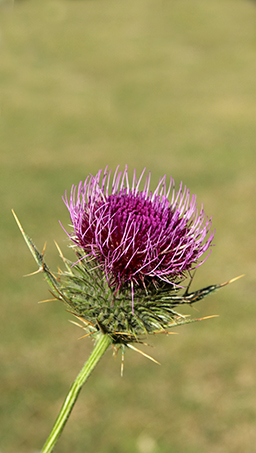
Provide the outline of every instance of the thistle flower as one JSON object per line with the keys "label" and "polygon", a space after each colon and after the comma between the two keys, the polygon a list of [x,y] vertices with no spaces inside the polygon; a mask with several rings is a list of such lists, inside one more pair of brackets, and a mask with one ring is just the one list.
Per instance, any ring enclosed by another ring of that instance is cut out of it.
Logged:
{"label": "thistle flower", "polygon": [[110,178],[111,172],[106,167],[101,182],[102,169],[94,176],[87,177],[84,183],[72,187],[70,200],[66,193],[65,202],[69,210],[75,234],[69,235],[75,244],[82,248],[84,258],[92,257],[99,266],[103,269],[109,285],[117,291],[127,285],[145,286],[148,281],[156,282],[162,280],[174,286],[184,278],[188,272],[202,264],[201,257],[211,244],[214,233],[210,233],[209,238],[204,242],[211,226],[211,219],[206,218],[202,206],[199,214],[197,207],[195,194],[190,197],[189,190],[181,185],[176,193],[172,177],[167,188],[166,183],[166,177],[161,178],[157,187],[154,192],[149,192],[150,180],[150,173],[146,178],[143,190],[138,191],[145,169],[137,181],[135,171],[132,184],[130,188],[126,166],[123,174],[117,167],[110,190]]}
{"label": "thistle flower", "polygon": [[104,172],[100,171],[94,176],[89,176],[77,186],[72,186],[70,198],[66,192],[64,201],[70,213],[73,229],[73,233],[67,233],[73,242],[78,259],[71,271],[76,273],[80,269],[80,280],[70,278],[71,285],[64,285],[61,290],[79,317],[87,325],[87,329],[92,333],[100,327],[105,331],[111,334],[117,343],[126,343],[137,340],[142,333],[152,333],[159,329],[166,329],[178,316],[172,307],[186,301],[186,297],[176,295],[177,290],[181,288],[181,282],[190,275],[191,271],[199,266],[205,261],[202,257],[212,244],[214,233],[210,231],[212,220],[205,216],[203,205],[198,212],[195,194],[190,196],[189,190],[181,184],[176,192],[173,178],[167,185],[165,176],[161,178],[155,190],[150,192],[150,173],[145,177],[144,188],[140,190],[145,169],[137,180],[135,171],[130,185],[126,166],[123,172],[117,167],[111,183],[111,172],[106,168]]}

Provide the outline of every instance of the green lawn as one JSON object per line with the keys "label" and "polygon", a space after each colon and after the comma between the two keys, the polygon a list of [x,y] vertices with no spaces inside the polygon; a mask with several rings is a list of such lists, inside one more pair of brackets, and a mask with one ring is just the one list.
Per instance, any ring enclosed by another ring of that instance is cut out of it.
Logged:
{"label": "green lawn", "polygon": [[0,453],[36,453],[42,447],[70,385],[93,347],[90,339],[78,340],[80,330],[68,322],[71,317],[58,302],[36,304],[41,300],[49,298],[48,288],[41,275],[23,278],[37,268],[10,213],[13,207],[27,232],[41,250],[47,240],[46,259],[53,270],[60,264],[53,240],[56,239],[64,252],[68,243],[58,221],[68,225],[69,217],[61,197],[75,183],[108,164],[111,168],[128,163],[131,175],[134,168],[152,170],[152,188],[163,174],[172,175],[178,185],[182,180],[204,205],[206,213],[212,217],[216,234],[211,258],[196,272],[193,289],[224,281],[244,273],[245,277],[187,310],[193,317],[220,314],[219,318],[175,329],[179,335],[149,339],[154,349],[146,350],[162,363],[160,367],[131,351],[126,352],[124,378],[120,377],[120,357],[114,360],[109,350],[84,389],[56,448],[56,453],[228,453],[255,453],[256,437],[256,377],[255,344],[256,306],[255,302],[256,246],[255,224],[256,154],[256,3],[248,0],[129,0],[19,0],[15,1],[1,0],[0,5],[0,102],[1,264],[0,421],[1,428]]}

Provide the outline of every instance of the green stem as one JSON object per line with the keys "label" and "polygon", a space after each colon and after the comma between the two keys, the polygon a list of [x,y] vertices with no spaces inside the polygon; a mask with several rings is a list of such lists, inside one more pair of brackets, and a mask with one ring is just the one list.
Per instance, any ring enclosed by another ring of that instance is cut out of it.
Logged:
{"label": "green stem", "polygon": [[50,453],[53,449],[67,421],[80,392],[83,385],[111,343],[110,337],[106,335],[100,334],[100,335],[91,354],[73,383],[67,396],[65,400],[58,416],[51,432],[48,438],[41,451],[41,453]]}

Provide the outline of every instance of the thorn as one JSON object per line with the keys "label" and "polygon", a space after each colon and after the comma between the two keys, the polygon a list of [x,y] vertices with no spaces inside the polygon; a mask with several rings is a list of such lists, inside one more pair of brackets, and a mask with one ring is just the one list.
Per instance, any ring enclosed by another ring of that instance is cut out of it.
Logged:
{"label": "thorn", "polygon": [[53,299],[49,299],[37,302],[39,303],[39,304],[47,302],[55,301],[59,300],[55,298]]}
{"label": "thorn", "polygon": [[38,274],[39,273],[44,271],[43,267],[41,266],[38,270],[28,274],[27,274],[22,277],[27,277]]}
{"label": "thorn", "polygon": [[153,334],[168,334],[166,335],[173,334],[178,334],[178,332],[170,332],[167,330],[161,330],[157,331],[154,331]]}
{"label": "thorn", "polygon": [[63,254],[57,242],[55,240],[54,242],[56,247],[59,253],[59,254],[63,261],[65,261],[64,255]]}
{"label": "thorn", "polygon": [[72,320],[69,320],[69,322],[83,329],[85,329],[85,327],[80,325],[80,324]]}
{"label": "thorn", "polygon": [[121,332],[117,331],[114,331],[113,334],[116,335],[131,336],[131,334],[127,332],[125,332],[119,331]]}
{"label": "thorn", "polygon": [[207,316],[200,318],[195,319],[195,321],[200,321],[213,318],[219,317],[219,315],[210,315],[208,316]]}
{"label": "thorn", "polygon": [[168,326],[170,329],[177,326],[188,324],[196,322],[201,321],[212,318],[220,316],[218,315],[209,315],[211,316],[207,316],[200,318],[196,318],[190,319],[183,321],[179,321],[170,323]]}
{"label": "thorn", "polygon": [[124,367],[124,357],[125,351],[125,347],[123,344],[122,348],[122,352],[121,363],[121,377],[123,377]]}
{"label": "thorn", "polygon": [[219,285],[219,287],[222,287],[234,282],[235,281],[245,276],[245,274],[243,274],[230,280]]}
{"label": "thorn", "polygon": [[116,345],[112,344],[113,352],[113,356],[115,360],[117,358],[117,354],[119,350],[119,347],[116,347]]}
{"label": "thorn", "polygon": [[[88,325],[88,324],[94,328],[95,328],[94,324],[91,322],[71,312],[70,313],[74,314],[75,317],[80,320],[83,324]],[[69,322],[74,322],[72,321],[71,321]]]}
{"label": "thorn", "polygon": [[[81,325],[78,323],[72,320],[69,320],[69,322],[80,328],[83,328],[81,329],[86,330],[86,327]],[[79,340],[89,336],[95,333],[96,331],[97,330],[90,332],[78,338]]]}
{"label": "thorn", "polygon": [[45,249],[46,251],[46,246],[47,242],[45,242],[42,253],[42,257],[44,257]]}
{"label": "thorn", "polygon": [[59,266],[58,267],[58,275],[57,280],[60,284],[61,278],[61,274],[63,273]]}
{"label": "thorn", "polygon": [[15,213],[13,209],[11,209],[13,215],[19,228],[22,233],[24,233],[24,231],[18,219],[18,218]]}
{"label": "thorn", "polygon": [[127,344],[126,346],[141,354],[142,355],[147,358],[159,365],[161,364],[156,360],[142,351],[138,349],[130,344]]}
{"label": "thorn", "polygon": [[95,333],[95,331],[88,333],[78,338],[78,340],[80,340],[91,335]]}

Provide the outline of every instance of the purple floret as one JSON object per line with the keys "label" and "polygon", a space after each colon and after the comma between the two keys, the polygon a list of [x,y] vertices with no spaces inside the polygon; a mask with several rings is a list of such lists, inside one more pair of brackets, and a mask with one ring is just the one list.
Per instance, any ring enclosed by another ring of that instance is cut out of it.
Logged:
{"label": "purple floret", "polygon": [[122,173],[117,166],[111,185],[110,180],[111,172],[106,168],[103,174],[101,169],[95,176],[88,176],[84,182],[72,187],[70,199],[66,195],[64,200],[69,211],[74,231],[70,236],[73,242],[83,250],[83,256],[94,258],[96,263],[104,270],[109,286],[118,290],[124,285],[145,285],[145,281],[151,280],[155,282],[160,279],[174,285],[185,277],[187,272],[201,265],[206,259],[200,259],[210,246],[214,236],[214,232],[210,232],[208,239],[206,239],[211,227],[211,219],[205,216],[203,208],[198,212],[195,194],[190,197],[188,189],[180,184],[179,190],[175,192],[174,181],[170,177],[170,184],[166,187],[166,177],[161,178],[157,187],[154,192],[149,191],[150,175],[146,176],[143,190],[139,191],[139,187],[145,171],[144,169],[138,181],[134,170],[132,185],[129,185],[127,167]]}

